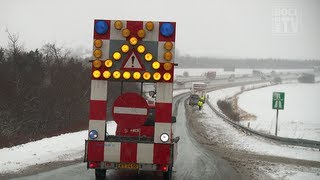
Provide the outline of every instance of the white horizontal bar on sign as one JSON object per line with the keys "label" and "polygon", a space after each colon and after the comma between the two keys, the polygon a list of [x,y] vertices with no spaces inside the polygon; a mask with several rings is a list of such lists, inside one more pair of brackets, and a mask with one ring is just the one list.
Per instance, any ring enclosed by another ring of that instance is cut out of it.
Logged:
{"label": "white horizontal bar on sign", "polygon": [[147,108],[139,108],[123,107],[114,107],[114,113],[117,114],[124,114],[139,115],[147,115]]}

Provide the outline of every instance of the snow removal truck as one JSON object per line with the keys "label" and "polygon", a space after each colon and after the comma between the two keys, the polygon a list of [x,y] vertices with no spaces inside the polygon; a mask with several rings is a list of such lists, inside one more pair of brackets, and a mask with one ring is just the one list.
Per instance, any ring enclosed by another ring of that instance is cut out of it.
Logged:
{"label": "snow removal truck", "polygon": [[[88,138],[85,142],[85,160],[88,169],[95,169],[95,175],[97,179],[106,179],[106,170],[113,169],[123,169],[137,171],[156,171],[163,172],[163,179],[171,179],[173,166],[177,155],[177,143],[180,137],[174,137],[172,126],[176,119],[172,115],[173,87],[174,70],[175,38],[176,22],[141,21],[111,20],[95,19],[94,23],[93,46],[92,73],[89,118]],[[116,124],[115,132],[109,132],[109,116]],[[154,103],[150,103],[150,93],[154,99]]]}

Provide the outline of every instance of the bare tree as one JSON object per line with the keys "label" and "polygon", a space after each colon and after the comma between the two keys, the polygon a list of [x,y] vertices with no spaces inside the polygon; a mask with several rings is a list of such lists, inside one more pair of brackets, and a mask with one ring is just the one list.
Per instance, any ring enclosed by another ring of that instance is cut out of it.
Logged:
{"label": "bare tree", "polygon": [[71,54],[70,50],[66,49],[62,46],[58,47],[56,43],[46,43],[41,49],[41,50],[45,57],[47,63],[51,64],[53,62],[49,62],[49,60],[53,60],[52,59],[58,62],[60,62],[68,58],[69,58],[70,54]]}
{"label": "bare tree", "polygon": [[17,34],[11,34],[8,29],[7,27],[6,29],[6,33],[7,31],[9,41],[8,42],[8,53],[14,56],[20,53],[23,49],[23,48],[19,41],[19,35]]}

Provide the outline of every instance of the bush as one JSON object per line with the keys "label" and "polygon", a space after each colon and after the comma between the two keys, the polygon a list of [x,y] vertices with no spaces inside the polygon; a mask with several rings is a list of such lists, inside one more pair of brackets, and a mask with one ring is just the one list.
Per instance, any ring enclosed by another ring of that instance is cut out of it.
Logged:
{"label": "bush", "polygon": [[190,74],[186,71],[184,71],[183,74],[184,77],[188,77],[189,75]]}
{"label": "bush", "polygon": [[219,100],[217,103],[218,106],[220,110],[222,110],[223,113],[232,120],[235,121],[239,121],[240,119],[240,114],[234,111],[233,107],[232,106],[232,102],[224,100]]}
{"label": "bush", "polygon": [[314,74],[303,73],[299,78],[298,76],[298,81],[301,83],[314,83],[315,82],[315,78]]}

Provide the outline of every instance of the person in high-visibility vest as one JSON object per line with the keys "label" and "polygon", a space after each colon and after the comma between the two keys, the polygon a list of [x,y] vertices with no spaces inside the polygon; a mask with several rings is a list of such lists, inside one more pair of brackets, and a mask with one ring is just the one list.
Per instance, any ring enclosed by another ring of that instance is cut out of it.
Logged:
{"label": "person in high-visibility vest", "polygon": [[203,105],[203,103],[200,99],[198,102],[199,109],[200,111]]}
{"label": "person in high-visibility vest", "polygon": [[200,99],[201,102],[202,100],[202,103],[205,103],[205,97],[203,95]]}

